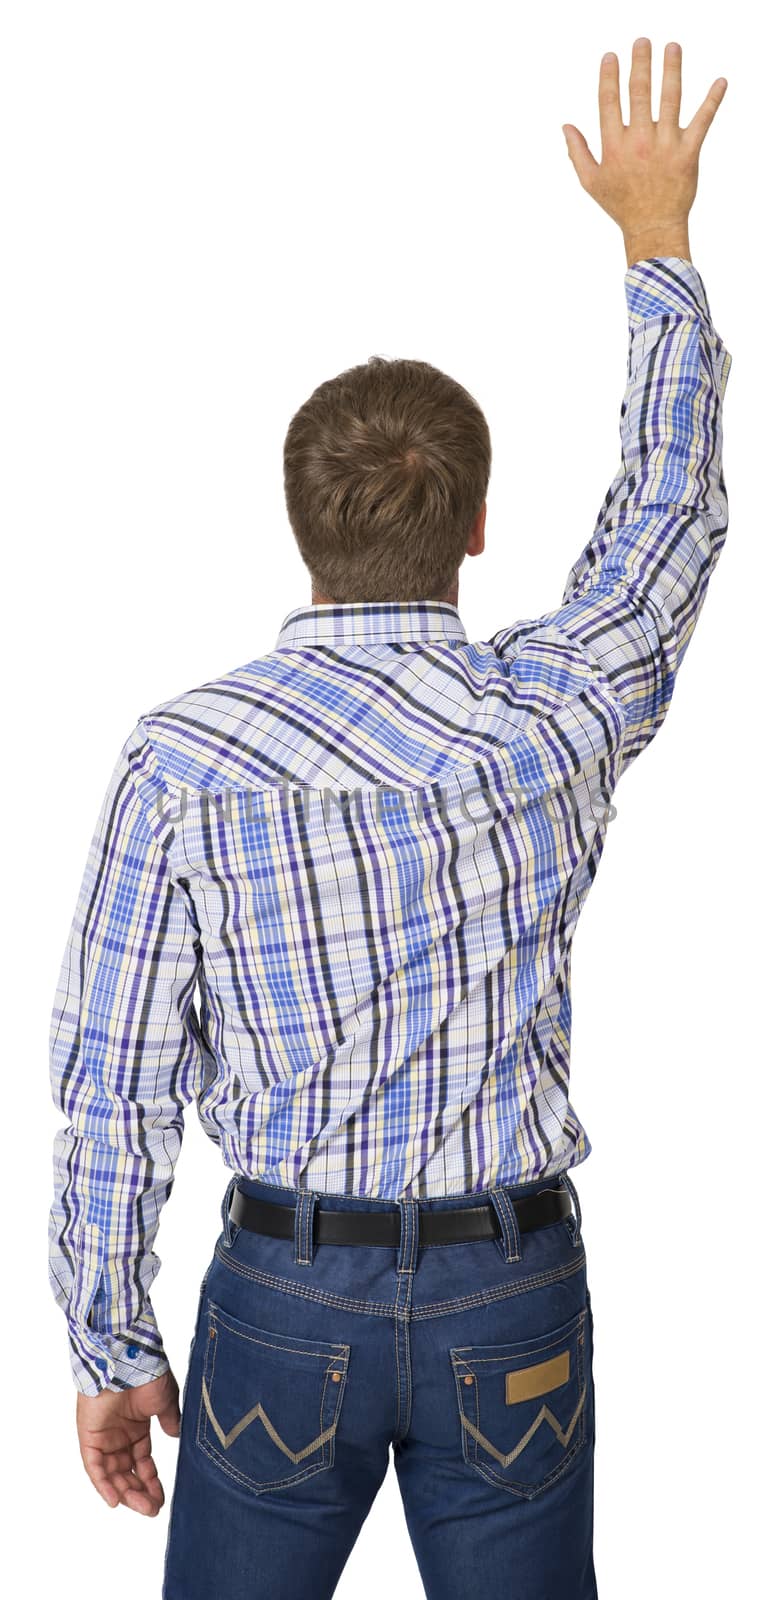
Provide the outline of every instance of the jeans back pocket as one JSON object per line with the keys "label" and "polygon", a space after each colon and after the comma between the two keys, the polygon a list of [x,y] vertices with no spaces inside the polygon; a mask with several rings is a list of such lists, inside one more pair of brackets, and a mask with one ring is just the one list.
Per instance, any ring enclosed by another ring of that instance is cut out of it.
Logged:
{"label": "jeans back pocket", "polygon": [[590,1367],[588,1307],[546,1334],[516,1342],[451,1348],[450,1355],[457,1393],[464,1460],[491,1482],[520,1497],[532,1498],[557,1480],[572,1465],[585,1440]]}
{"label": "jeans back pocket", "polygon": [[278,1489],[330,1468],[334,1461],[335,1439],[346,1381],[350,1348],[348,1344],[306,1339],[262,1329],[235,1317],[208,1299],[205,1314],[205,1345],[198,1412],[197,1441],[199,1448],[237,1483],[254,1492]]}

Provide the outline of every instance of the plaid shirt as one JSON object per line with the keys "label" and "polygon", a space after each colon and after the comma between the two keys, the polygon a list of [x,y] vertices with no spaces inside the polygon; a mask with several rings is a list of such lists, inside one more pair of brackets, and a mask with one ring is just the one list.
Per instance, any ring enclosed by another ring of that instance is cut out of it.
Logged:
{"label": "plaid shirt", "polygon": [[455,607],[440,601],[303,605],[287,615],[273,651],[141,714],[120,752],[98,816],[58,982],[50,1036],[51,1091],[68,1124],[55,1135],[49,1259],[53,1295],[66,1314],[74,1384],[86,1394],[147,1382],[169,1366],[149,1296],[160,1261],[152,1248],[182,1142],[184,1110],[191,1102],[229,1170],[272,1184],[378,1198],[445,1196],[552,1176],[586,1159],[592,1145],[569,1099],[571,942],[603,848],[615,782],[661,725],[727,529],[721,412],[731,359],[712,326],[702,280],[691,262],[671,256],[638,262],[625,273],[629,331],[627,385],[621,411],[622,461],[557,608],[470,643]]}

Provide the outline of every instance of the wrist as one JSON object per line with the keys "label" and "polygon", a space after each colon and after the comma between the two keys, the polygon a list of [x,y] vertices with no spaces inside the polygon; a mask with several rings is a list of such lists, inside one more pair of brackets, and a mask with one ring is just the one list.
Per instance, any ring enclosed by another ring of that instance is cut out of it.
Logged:
{"label": "wrist", "polygon": [[649,224],[635,229],[627,227],[622,230],[627,264],[629,268],[638,261],[658,256],[677,256],[691,261],[688,227],[687,222]]}

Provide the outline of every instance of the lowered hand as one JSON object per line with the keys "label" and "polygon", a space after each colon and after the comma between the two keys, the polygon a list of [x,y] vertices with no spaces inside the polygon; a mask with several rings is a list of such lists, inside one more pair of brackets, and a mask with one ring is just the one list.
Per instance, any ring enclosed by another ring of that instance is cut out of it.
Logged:
{"label": "lowered hand", "polygon": [[95,1397],[77,1394],[76,1420],[81,1457],[88,1477],[111,1508],[121,1504],[144,1515],[155,1516],[164,1504],[164,1493],[151,1452],[150,1420],[156,1415],[163,1432],[176,1437],[180,1431],[179,1388],[173,1373],[168,1371],[144,1385],[117,1391],[105,1390]]}

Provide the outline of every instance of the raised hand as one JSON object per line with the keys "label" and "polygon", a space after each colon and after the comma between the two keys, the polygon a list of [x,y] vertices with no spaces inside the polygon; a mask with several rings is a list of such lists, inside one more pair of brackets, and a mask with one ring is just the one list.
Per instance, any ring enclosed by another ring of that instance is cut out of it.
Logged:
{"label": "raised hand", "polygon": [[[599,107],[602,154],[601,163],[595,160],[581,132],[571,124],[563,125],[568,151],[583,189],[617,222],[622,231],[629,261],[645,254],[688,254],[688,220],[697,189],[699,151],[728,86],[726,78],[717,78],[687,128],[679,125],[681,94],[681,45],[672,41],[666,45],[658,122],[652,119],[651,86],[651,41],[645,37],[634,41],[629,84],[630,120],[627,126],[622,121],[618,58],[610,52],[601,59],[599,86]],[[687,247],[676,251],[671,246],[676,243]],[[671,248],[654,249],[657,244]]]}

